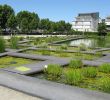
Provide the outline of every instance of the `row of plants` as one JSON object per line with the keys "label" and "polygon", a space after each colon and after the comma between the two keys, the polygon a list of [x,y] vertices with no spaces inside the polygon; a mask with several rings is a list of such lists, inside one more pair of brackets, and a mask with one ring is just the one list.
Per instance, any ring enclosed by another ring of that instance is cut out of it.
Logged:
{"label": "row of plants", "polygon": [[65,57],[63,58],[68,57],[79,59],[92,60],[96,59],[103,56],[101,55],[103,54],[98,53],[94,55],[92,54],[84,54],[80,52],[72,53],[63,52],[62,50],[51,51],[43,49],[41,50],[30,50],[24,51],[24,53],[35,54],[43,55],[48,56],[52,56],[61,57]]}
{"label": "row of plants", "polygon": [[110,93],[110,64],[103,64],[98,67],[88,66],[84,66],[81,60],[71,60],[68,66],[67,66],[63,68],[59,65],[55,64],[49,64],[44,70],[44,76],[43,78],[53,81],[62,83],[76,86],[83,88],[86,88],[94,90],[99,90]]}

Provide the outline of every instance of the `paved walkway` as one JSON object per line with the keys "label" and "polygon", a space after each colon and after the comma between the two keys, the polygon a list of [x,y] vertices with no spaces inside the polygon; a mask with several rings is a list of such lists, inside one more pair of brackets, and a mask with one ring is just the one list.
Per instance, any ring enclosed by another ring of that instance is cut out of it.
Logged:
{"label": "paved walkway", "polygon": [[34,97],[28,95],[14,90],[4,87],[0,86],[0,100],[42,100],[40,98]]}
{"label": "paved walkway", "polygon": [[[110,100],[110,95],[108,94],[95,91],[88,90],[75,87],[57,83],[48,81],[35,78],[28,77],[23,75],[15,74],[7,72],[0,71],[0,84],[5,86],[12,87],[13,89],[21,91],[27,93],[31,95],[38,96],[42,98],[45,98],[47,100]],[[25,98],[23,99],[19,99],[21,100],[25,100]],[[31,100],[35,100],[33,99],[28,99]],[[10,99],[6,99],[4,100],[8,100]],[[16,100],[18,99],[13,99]]]}

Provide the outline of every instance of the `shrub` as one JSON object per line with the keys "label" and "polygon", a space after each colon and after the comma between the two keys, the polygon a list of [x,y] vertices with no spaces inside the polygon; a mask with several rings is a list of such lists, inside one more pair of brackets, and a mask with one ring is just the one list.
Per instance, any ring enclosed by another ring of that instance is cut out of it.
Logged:
{"label": "shrub", "polygon": [[100,72],[109,73],[110,73],[110,64],[109,63],[106,63],[102,64],[101,67],[100,65],[98,69]]}
{"label": "shrub", "polygon": [[69,67],[74,68],[79,68],[83,67],[83,64],[81,60],[71,60],[69,64]]}
{"label": "shrub", "polygon": [[82,51],[86,51],[87,49],[86,45],[82,43],[79,45],[79,50]]}
{"label": "shrub", "polygon": [[19,37],[19,41],[23,41],[24,39],[24,37]]}
{"label": "shrub", "polygon": [[50,55],[50,51],[44,50],[40,51],[42,52],[42,55]]}
{"label": "shrub", "polygon": [[76,85],[76,86],[80,84],[81,81],[82,83],[83,78],[80,71],[73,70],[69,70],[64,73],[65,78],[65,82],[68,84],[72,85]]}
{"label": "shrub", "polygon": [[109,92],[110,94],[110,78],[106,76],[98,80],[97,84],[97,88],[100,90],[107,92]]}
{"label": "shrub", "polygon": [[5,41],[2,36],[1,38],[0,36],[0,53],[3,53],[5,50]]}
{"label": "shrub", "polygon": [[62,44],[64,45],[61,45],[60,49],[61,47],[61,50],[67,50],[68,46],[66,44]]}
{"label": "shrub", "polygon": [[83,73],[84,77],[92,78],[96,77],[97,73],[97,69],[93,67],[86,67],[88,68],[83,68],[82,71],[82,75]]}
{"label": "shrub", "polygon": [[12,36],[10,40],[10,47],[13,49],[17,49],[18,47],[18,38],[16,36]]}
{"label": "shrub", "polygon": [[46,74],[48,79],[51,80],[59,80],[57,79],[61,78],[62,72],[63,70],[60,65],[54,64],[49,64],[47,68],[44,69],[44,73]]}

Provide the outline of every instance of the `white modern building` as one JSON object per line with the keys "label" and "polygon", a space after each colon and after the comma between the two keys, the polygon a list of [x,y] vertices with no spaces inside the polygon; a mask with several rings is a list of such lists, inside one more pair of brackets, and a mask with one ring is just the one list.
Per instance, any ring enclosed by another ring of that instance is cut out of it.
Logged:
{"label": "white modern building", "polygon": [[86,32],[84,31],[89,32],[96,32],[98,27],[99,19],[100,19],[99,16],[99,12],[94,12],[96,13],[81,13],[77,15],[79,16],[77,16],[75,21],[72,21],[72,29],[74,29],[76,31],[81,31]]}
{"label": "white modern building", "polygon": [[104,20],[107,27],[107,30],[110,31],[110,16],[108,16],[108,18],[107,16],[105,20]]}

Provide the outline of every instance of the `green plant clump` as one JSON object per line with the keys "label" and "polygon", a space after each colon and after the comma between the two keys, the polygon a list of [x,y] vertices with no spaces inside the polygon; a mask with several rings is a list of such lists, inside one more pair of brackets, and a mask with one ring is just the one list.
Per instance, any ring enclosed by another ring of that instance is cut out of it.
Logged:
{"label": "green plant clump", "polygon": [[101,72],[106,73],[110,73],[110,64],[109,63],[105,63],[103,64],[100,66],[99,66],[98,70]]}
{"label": "green plant clump", "polygon": [[97,69],[93,67],[86,67],[88,68],[83,68],[82,71],[82,75],[83,73],[84,77],[91,78],[95,78],[97,74]]}
{"label": "green plant clump", "polygon": [[60,49],[63,50],[67,50],[68,46],[65,44],[64,44],[60,46]]}
{"label": "green plant clump", "polygon": [[67,84],[74,85],[78,86],[80,83],[81,81],[82,83],[83,78],[80,71],[74,70],[69,70],[64,73],[65,79],[65,81]]}
{"label": "green plant clump", "polygon": [[107,77],[104,77],[98,80],[97,85],[98,89],[103,91],[106,92],[110,93],[110,78],[106,76]]}
{"label": "green plant clump", "polygon": [[12,36],[10,40],[10,47],[13,49],[18,49],[18,38],[16,36]]}
{"label": "green plant clump", "polygon": [[41,51],[42,55],[50,55],[50,51],[43,50]]}
{"label": "green plant clump", "polygon": [[3,53],[5,50],[5,41],[1,36],[0,38],[0,53]]}
{"label": "green plant clump", "polygon": [[62,72],[63,70],[60,65],[54,64],[49,64],[47,68],[44,69],[44,73],[46,74],[48,79],[51,80],[57,80],[61,78]]}
{"label": "green plant clump", "polygon": [[82,43],[79,45],[79,50],[82,51],[86,51],[87,49],[86,45]]}
{"label": "green plant clump", "polygon": [[81,60],[71,60],[69,64],[69,67],[74,68],[79,68],[83,67],[83,64]]}

